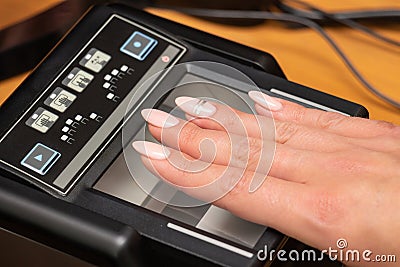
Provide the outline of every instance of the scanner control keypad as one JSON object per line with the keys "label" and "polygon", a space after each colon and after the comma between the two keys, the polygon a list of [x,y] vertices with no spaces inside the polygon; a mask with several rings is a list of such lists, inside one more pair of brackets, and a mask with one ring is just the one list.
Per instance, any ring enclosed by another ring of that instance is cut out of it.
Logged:
{"label": "scanner control keypad", "polygon": [[92,163],[101,146],[105,145],[109,136],[117,130],[123,119],[126,107],[135,92],[146,79],[176,63],[186,50],[183,46],[143,26],[113,14],[108,21],[81,46],[68,51],[68,45],[64,45],[66,53],[73,51],[70,62],[66,62],[63,68],[53,78],[49,77],[48,85],[32,105],[0,140],[0,159],[27,179],[41,186],[45,186],[60,194],[66,194],[84,173],[85,165]]}

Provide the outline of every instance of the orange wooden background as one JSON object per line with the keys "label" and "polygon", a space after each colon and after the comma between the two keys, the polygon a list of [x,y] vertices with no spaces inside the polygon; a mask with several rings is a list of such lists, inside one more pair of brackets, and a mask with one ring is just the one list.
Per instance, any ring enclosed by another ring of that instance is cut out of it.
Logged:
{"label": "orange wooden background", "polygon": [[[344,65],[326,43],[314,32],[308,29],[294,30],[288,29],[274,22],[269,22],[253,27],[238,27],[221,25],[173,12],[149,10],[156,14],[179,22],[273,54],[281,65],[290,80],[363,104],[370,112],[370,118],[384,120],[400,124],[400,111],[381,101],[371,94],[349,73]],[[344,28],[335,28],[327,30],[356,64],[369,81],[384,92],[400,101],[400,48],[379,42],[358,32]],[[20,0],[0,0],[0,28],[22,20],[60,2],[59,0],[24,1]],[[306,0],[311,3],[327,10],[347,10],[365,8],[391,7],[400,9],[400,1],[388,0],[348,0],[344,1],[330,0],[321,1],[315,0]],[[27,74],[23,74],[0,83],[0,104],[7,98]],[[373,26],[373,28],[381,33],[400,41],[400,25],[395,25],[388,27]],[[1,63],[1,68],[6,64]]]}

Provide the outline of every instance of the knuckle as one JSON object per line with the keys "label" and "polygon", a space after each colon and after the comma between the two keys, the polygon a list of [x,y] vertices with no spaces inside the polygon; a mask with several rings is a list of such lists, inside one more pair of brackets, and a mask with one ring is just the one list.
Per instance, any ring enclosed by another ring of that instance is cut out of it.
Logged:
{"label": "knuckle", "polygon": [[247,167],[248,168],[252,170],[256,170],[261,162],[262,150],[262,140],[254,138],[249,138],[249,142],[250,150]]}
{"label": "knuckle", "polygon": [[190,125],[185,125],[183,129],[180,132],[178,136],[179,140],[179,144],[180,146],[193,145],[194,141],[202,141],[198,139],[201,138],[200,135],[201,131],[198,127]]}
{"label": "knuckle", "polygon": [[313,203],[312,208],[312,215],[315,220],[315,224],[326,227],[327,226],[333,226],[337,225],[339,221],[343,220],[344,210],[344,206],[343,201],[341,196],[335,192],[323,190],[313,195],[312,200]]}
{"label": "knuckle", "polygon": [[246,163],[247,164],[250,157],[250,138],[243,137],[237,140],[231,140],[232,143],[233,141],[234,150],[232,154],[232,158],[233,162],[232,163],[237,166],[244,167],[246,167]]}
{"label": "knuckle", "polygon": [[276,137],[277,141],[283,144],[287,143],[298,131],[298,128],[296,124],[288,122],[281,122],[283,123],[278,123],[276,126]]}
{"label": "knuckle", "polygon": [[232,165],[244,169],[256,170],[261,162],[263,154],[263,140],[261,139],[249,137],[248,138],[242,137],[233,145],[235,150],[232,154]]}
{"label": "knuckle", "polygon": [[303,121],[307,111],[307,109],[303,107],[301,107],[294,109],[292,112],[292,117],[294,121],[299,123]]}
{"label": "knuckle", "polygon": [[342,115],[336,113],[330,112],[321,112],[319,116],[316,118],[316,122],[317,126],[323,129],[328,129],[333,128],[338,125],[342,123],[346,117],[345,117]]}

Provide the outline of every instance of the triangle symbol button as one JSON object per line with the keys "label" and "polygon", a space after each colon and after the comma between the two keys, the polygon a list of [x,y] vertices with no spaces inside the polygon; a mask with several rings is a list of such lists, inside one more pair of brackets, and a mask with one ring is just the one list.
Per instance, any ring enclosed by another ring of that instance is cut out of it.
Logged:
{"label": "triangle symbol button", "polygon": [[43,155],[41,154],[38,155],[33,158],[37,160],[39,161],[42,161],[43,159]]}

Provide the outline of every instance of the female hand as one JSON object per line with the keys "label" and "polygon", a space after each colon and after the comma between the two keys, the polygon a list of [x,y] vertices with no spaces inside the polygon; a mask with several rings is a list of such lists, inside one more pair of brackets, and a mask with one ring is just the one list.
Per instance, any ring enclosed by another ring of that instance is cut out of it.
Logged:
{"label": "female hand", "polygon": [[[149,142],[136,142],[132,145],[142,156],[143,163],[151,171],[172,184],[183,187],[190,194],[204,200],[212,200],[215,204],[247,220],[272,227],[285,234],[321,250],[337,247],[336,241],[344,238],[348,245],[346,249],[361,251],[369,250],[373,253],[366,256],[371,260],[361,258],[359,262],[344,262],[352,266],[396,266],[395,262],[378,262],[377,255],[394,255],[400,257],[400,127],[386,122],[349,117],[335,113],[309,109],[287,101],[269,97],[258,92],[250,92],[250,96],[255,102],[255,107],[259,115],[247,114],[220,104],[203,101],[199,111],[199,100],[187,98],[177,98],[176,103],[187,115],[188,121],[182,120],[158,110],[144,110],[142,114],[148,122],[151,134],[168,148]],[[228,169],[240,178],[230,191],[218,199],[210,199],[207,190],[197,191],[189,190],[209,184],[220,177]],[[249,189],[254,177],[263,178],[254,192]],[[271,148],[275,148],[271,166],[263,166],[262,162],[269,159]],[[272,116],[274,120],[275,134],[262,126],[271,125]],[[241,149],[247,145],[248,157],[243,158]],[[204,140],[212,141],[213,146],[205,146]],[[198,171],[190,171],[194,167]]]}

